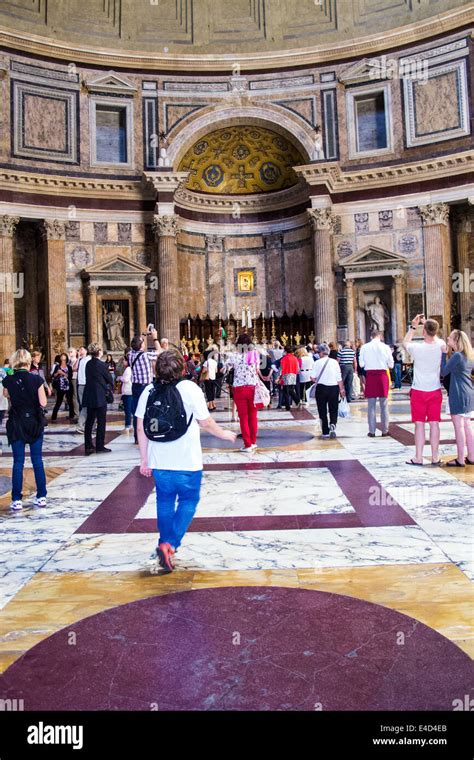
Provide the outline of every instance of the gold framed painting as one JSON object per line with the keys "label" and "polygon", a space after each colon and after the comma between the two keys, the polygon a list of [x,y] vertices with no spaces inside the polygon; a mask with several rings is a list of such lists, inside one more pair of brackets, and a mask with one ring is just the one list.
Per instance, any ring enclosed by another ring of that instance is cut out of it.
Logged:
{"label": "gold framed painting", "polygon": [[238,273],[237,284],[239,293],[251,293],[254,289],[254,272],[250,270],[246,271],[239,271]]}

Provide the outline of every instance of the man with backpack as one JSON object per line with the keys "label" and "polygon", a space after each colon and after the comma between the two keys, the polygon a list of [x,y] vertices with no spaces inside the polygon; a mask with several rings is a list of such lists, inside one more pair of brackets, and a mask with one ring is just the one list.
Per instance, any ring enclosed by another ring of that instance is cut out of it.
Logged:
{"label": "man with backpack", "polygon": [[184,357],[175,348],[161,352],[156,358],[156,379],[142,391],[136,410],[137,430],[141,458],[140,473],[146,477],[153,475],[155,480],[159,529],[159,540],[156,554],[160,567],[167,573],[174,569],[173,558],[194,515],[200,496],[203,462],[199,427],[221,439],[235,442],[236,434],[219,426],[210,415],[203,393],[197,384],[184,378],[186,371]]}

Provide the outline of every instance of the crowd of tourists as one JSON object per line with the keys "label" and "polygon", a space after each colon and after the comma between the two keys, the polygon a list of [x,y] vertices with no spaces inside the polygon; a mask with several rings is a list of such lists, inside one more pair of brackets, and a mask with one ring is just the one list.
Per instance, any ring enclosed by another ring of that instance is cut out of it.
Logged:
{"label": "crowd of tourists", "polygon": [[[240,451],[248,455],[258,448],[258,409],[304,410],[314,399],[321,425],[321,438],[335,438],[338,417],[348,415],[349,404],[363,396],[367,401],[368,437],[376,437],[378,400],[382,438],[390,435],[388,398],[391,387],[401,388],[406,359],[411,359],[410,388],[411,417],[415,425],[415,454],[406,464],[422,467],[426,421],[430,424],[431,466],[440,466],[439,450],[442,390],[445,385],[456,439],[457,457],[445,464],[450,467],[474,466],[474,439],[471,422],[474,405],[473,383],[474,353],[466,332],[454,329],[444,342],[437,321],[416,315],[400,347],[386,345],[380,332],[373,331],[369,341],[321,342],[297,347],[275,341],[269,346],[254,345],[248,333],[242,333],[233,345],[210,344],[202,354],[185,352],[164,338],[159,341],[156,329],[134,337],[123,356],[104,355],[97,342],[58,354],[49,370],[42,365],[40,353],[19,349],[0,367],[0,426],[8,410],[6,432],[13,455],[11,512],[21,511],[25,450],[28,443],[37,487],[34,506],[45,507],[47,494],[42,452],[48,397],[55,395],[50,421],[54,425],[63,406],[73,429],[84,436],[84,455],[110,453],[106,444],[107,407],[119,398],[125,428],[139,448],[141,475],[155,479],[160,537],[155,557],[162,571],[171,572],[175,565],[173,559],[198,505],[203,467],[199,429],[235,444],[237,433],[218,424],[212,416],[217,408],[216,400],[226,396],[231,422],[239,422],[242,444]],[[421,327],[422,339],[413,339]]]}

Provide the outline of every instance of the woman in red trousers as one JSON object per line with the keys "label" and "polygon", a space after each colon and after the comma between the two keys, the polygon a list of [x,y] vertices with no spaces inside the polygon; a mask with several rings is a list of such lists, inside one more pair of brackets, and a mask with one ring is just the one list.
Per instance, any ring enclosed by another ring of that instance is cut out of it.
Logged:
{"label": "woman in red trousers", "polygon": [[255,387],[258,381],[258,375],[257,371],[260,363],[260,356],[252,344],[250,336],[242,333],[237,340],[237,351],[229,356],[225,368],[234,370],[233,379],[233,399],[237,408],[244,445],[240,450],[249,454],[257,448],[256,443],[258,428],[257,410],[254,403]]}

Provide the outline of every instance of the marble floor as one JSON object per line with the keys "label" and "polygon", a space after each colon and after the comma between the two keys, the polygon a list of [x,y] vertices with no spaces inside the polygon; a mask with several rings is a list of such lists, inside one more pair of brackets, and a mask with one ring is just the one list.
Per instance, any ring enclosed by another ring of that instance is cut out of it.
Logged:
{"label": "marble floor", "polygon": [[[200,504],[170,575],[160,575],[149,561],[158,535],[153,481],[139,476],[139,454],[118,413],[110,414],[107,439],[112,455],[84,457],[83,440],[63,417],[47,428],[44,456],[48,482],[48,508],[33,508],[34,483],[30,460],[26,462],[23,512],[8,513],[11,454],[3,435],[0,474],[0,699],[25,696],[25,709],[146,709],[156,700],[163,709],[312,709],[320,701],[328,710],[449,709],[452,700],[467,693],[474,652],[473,611],[473,469],[432,468],[427,456],[424,468],[406,465],[413,453],[413,432],[406,393],[392,393],[390,437],[368,439],[365,401],[353,402],[349,419],[339,420],[336,440],[321,440],[315,407],[291,411],[272,409],[259,412],[259,448],[249,456],[234,446],[203,436],[205,472]],[[158,686],[168,658],[176,657],[175,669],[182,670],[172,694]],[[454,457],[452,422],[445,418],[441,431],[442,460]],[[238,431],[223,398],[215,415],[217,421]],[[155,673],[156,691],[140,689],[140,674],[149,667]],[[229,636],[236,631],[245,643],[227,650]],[[81,642],[79,649],[64,644],[71,634]],[[123,660],[134,651],[136,672]],[[422,672],[425,680],[421,694],[414,685]],[[397,634],[405,643],[393,644]]]}

